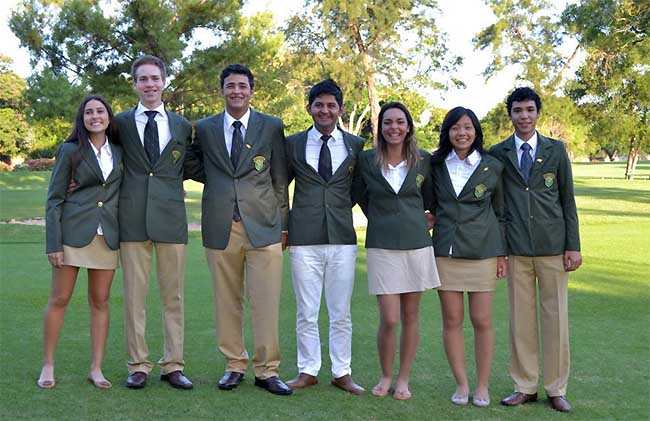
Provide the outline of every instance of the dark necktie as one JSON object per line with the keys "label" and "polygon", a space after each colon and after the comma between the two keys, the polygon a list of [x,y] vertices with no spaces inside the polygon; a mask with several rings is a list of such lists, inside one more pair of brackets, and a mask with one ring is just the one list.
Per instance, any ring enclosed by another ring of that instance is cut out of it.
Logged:
{"label": "dark necktie", "polygon": [[[232,125],[234,129],[233,132],[231,148],[231,162],[236,170],[243,147],[243,138],[240,128],[241,130],[242,123],[239,121],[234,121]],[[235,197],[235,204],[233,212],[233,220],[237,222],[241,221],[241,217],[238,205],[237,197]]]}
{"label": "dark necktie", "polygon": [[160,151],[158,131],[157,122],[156,124],[155,118],[158,113],[157,111],[144,111],[148,118],[144,131],[144,145],[145,151],[148,157],[151,164],[154,165],[157,161],[160,155]]}
{"label": "dark necktie", "polygon": [[243,147],[243,138],[240,128],[241,130],[242,123],[239,121],[234,121],[232,125],[234,129],[233,132],[231,150],[231,162],[236,170]]}
{"label": "dark necktie", "polygon": [[520,166],[521,172],[526,182],[528,182],[533,164],[532,158],[530,154],[531,146],[527,143],[523,143],[521,147],[523,153],[521,157]]}
{"label": "dark necktie", "polygon": [[330,150],[327,143],[331,136],[327,135],[322,135],[321,138],[322,142],[323,142],[320,150],[318,168],[318,172],[325,181],[329,181],[331,178],[333,173],[332,170],[332,162]]}

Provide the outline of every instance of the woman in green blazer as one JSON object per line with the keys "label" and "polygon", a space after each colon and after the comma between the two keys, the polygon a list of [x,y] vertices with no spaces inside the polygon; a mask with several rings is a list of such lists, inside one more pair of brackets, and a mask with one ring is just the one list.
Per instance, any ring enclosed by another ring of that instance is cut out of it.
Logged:
{"label": "woman in green blazer", "polygon": [[480,407],[489,405],[488,381],[493,359],[494,345],[494,331],[492,325],[492,301],[497,277],[504,277],[506,273],[505,242],[503,235],[503,199],[501,175],[503,168],[502,164],[483,150],[483,136],[479,121],[471,110],[461,107],[456,107],[448,112],[442,124],[439,146],[432,156],[433,204],[435,219],[433,234],[433,242],[441,284],[439,291],[443,321],[443,338],[448,360],[457,383],[456,390],[450,399],[454,404],[465,405],[469,402],[469,389],[465,366],[463,326],[464,310],[464,292],[468,293],[470,316],[474,330],[477,371],[477,385],[473,395],[473,404]]}
{"label": "woman in green blazer", "polygon": [[415,141],[413,120],[407,108],[402,103],[390,102],[382,106],[378,121],[380,129],[376,149],[360,152],[354,184],[353,194],[368,219],[366,240],[368,283],[370,294],[377,295],[380,317],[377,339],[382,375],[380,381],[372,390],[373,395],[382,397],[387,395],[391,387],[393,366],[396,349],[397,331],[401,321],[400,369],[395,385],[393,397],[399,400],[410,400],[409,377],[419,339],[419,305],[422,291],[440,286],[424,210],[430,207],[432,188],[428,153],[418,149]]}
{"label": "woman in green blazer", "polygon": [[108,300],[114,272],[118,265],[119,232],[117,218],[119,189],[121,181],[121,149],[112,130],[113,113],[109,104],[100,96],[92,95],[85,98],[80,105],[71,135],[59,148],[51,177],[48,193],[46,211],[46,252],[52,268],[52,287],[44,318],[44,361],[38,384],[42,389],[55,387],[54,366],[54,353],[64,318],[65,310],[73,292],[79,268],[84,266],[88,271],[88,298],[91,314],[92,360],[87,379],[95,386],[104,389],[111,387],[111,383],[103,376],[101,368],[109,324]]}

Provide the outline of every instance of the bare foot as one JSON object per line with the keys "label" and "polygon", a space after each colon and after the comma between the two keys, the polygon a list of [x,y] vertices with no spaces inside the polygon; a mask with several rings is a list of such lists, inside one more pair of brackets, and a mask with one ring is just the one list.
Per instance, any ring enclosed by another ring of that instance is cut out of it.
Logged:
{"label": "bare foot", "polygon": [[43,366],[37,385],[41,388],[45,389],[49,389],[55,387],[54,370],[54,366]]}
{"label": "bare foot", "polygon": [[382,377],[382,378],[378,384],[372,388],[372,394],[375,396],[380,397],[384,397],[388,395],[390,389],[391,383],[391,378],[386,378]]}
{"label": "bare foot", "polygon": [[88,381],[92,384],[97,388],[102,389],[108,389],[112,387],[112,385],[104,376],[101,370],[92,370],[88,375]]}

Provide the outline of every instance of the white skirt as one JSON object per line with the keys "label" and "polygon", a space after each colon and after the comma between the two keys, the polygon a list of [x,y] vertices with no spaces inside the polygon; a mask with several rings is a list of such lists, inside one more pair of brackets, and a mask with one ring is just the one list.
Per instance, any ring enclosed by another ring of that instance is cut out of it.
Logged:
{"label": "white skirt", "polygon": [[369,295],[397,294],[422,291],[439,287],[440,282],[436,266],[433,248],[429,246],[424,248],[409,250],[394,250],[374,248],[367,249],[367,268]]}

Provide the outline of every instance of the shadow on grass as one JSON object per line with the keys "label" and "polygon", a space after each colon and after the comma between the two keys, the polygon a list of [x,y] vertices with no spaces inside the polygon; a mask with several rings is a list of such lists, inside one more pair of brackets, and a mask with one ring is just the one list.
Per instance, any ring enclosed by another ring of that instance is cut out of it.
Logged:
{"label": "shadow on grass", "polygon": [[604,200],[617,200],[641,203],[650,203],[650,183],[648,186],[648,191],[630,188],[631,189],[588,185],[589,183],[585,180],[580,179],[574,180],[575,192],[575,196],[583,196],[592,197]]}
{"label": "shadow on grass", "polygon": [[592,216],[600,216],[621,217],[642,218],[646,218],[650,216],[650,212],[630,212],[610,210],[599,209],[587,208],[582,207],[580,210],[579,215],[581,217],[589,215]]}

